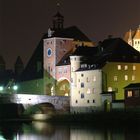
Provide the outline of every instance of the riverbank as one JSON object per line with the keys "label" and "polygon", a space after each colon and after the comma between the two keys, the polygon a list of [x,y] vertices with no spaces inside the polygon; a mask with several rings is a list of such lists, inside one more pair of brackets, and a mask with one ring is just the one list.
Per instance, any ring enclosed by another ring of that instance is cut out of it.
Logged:
{"label": "riverbank", "polygon": [[124,112],[117,111],[115,112],[99,112],[78,114],[69,114],[71,113],[63,114],[37,114],[15,117],[11,118],[7,117],[3,118],[0,118],[0,122],[11,122],[9,121],[16,122],[24,122],[41,121],[53,123],[81,123],[85,122],[86,123],[103,124],[135,124],[140,123],[140,112],[132,112],[134,111]]}

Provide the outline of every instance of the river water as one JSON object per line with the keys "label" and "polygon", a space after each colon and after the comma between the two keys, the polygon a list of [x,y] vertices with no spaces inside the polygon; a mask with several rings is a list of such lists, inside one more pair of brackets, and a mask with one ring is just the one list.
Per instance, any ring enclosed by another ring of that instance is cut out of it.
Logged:
{"label": "river water", "polygon": [[69,124],[52,124],[41,122],[33,122],[31,123],[1,123],[0,126],[0,140],[140,140],[140,127],[137,126],[137,128],[135,125],[130,127],[127,125],[127,127],[125,126],[113,126],[108,127],[107,125],[97,126],[99,125],[94,126],[94,124],[90,125],[84,124],[75,124],[77,123]]}

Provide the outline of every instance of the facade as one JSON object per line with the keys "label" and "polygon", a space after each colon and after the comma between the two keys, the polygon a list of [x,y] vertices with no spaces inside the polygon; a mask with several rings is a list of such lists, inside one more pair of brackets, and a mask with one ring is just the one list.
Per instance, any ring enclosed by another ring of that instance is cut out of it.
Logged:
{"label": "facade", "polygon": [[93,42],[89,40],[87,36],[75,26],[71,26],[67,28],[64,28],[63,24],[64,20],[64,17],[58,12],[53,18],[53,27],[48,29],[48,31],[41,39],[38,45],[30,59],[21,76],[18,82],[19,82],[19,88],[18,93],[24,92],[25,93],[43,94],[47,95],[68,96],[70,95],[70,62],[69,55],[71,55],[76,49],[78,47],[81,45],[85,45],[89,47],[93,46]]}
{"label": "facade", "polygon": [[134,108],[132,109],[136,108],[134,109],[140,108],[140,83],[133,83],[128,85],[124,88],[125,100],[125,105],[126,109],[129,109]]}
{"label": "facade", "polygon": [[[102,83],[102,71],[99,69],[87,69],[87,66],[84,64],[81,65],[80,60],[81,62],[81,56],[70,56],[71,68],[71,86],[70,91],[71,89],[70,95],[71,99],[70,100],[71,111],[72,113],[83,112],[90,112],[101,109],[101,101]],[[82,66],[83,65],[85,66]]]}
{"label": "facade", "polygon": [[135,30],[131,30],[131,29],[127,32],[126,33],[124,39],[126,42],[138,51],[140,51],[140,26]]}

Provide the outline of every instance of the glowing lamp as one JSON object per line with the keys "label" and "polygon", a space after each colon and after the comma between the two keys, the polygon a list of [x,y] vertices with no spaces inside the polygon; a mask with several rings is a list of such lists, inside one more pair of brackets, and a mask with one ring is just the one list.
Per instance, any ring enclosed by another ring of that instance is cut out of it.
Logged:
{"label": "glowing lamp", "polygon": [[3,89],[3,86],[0,86],[0,91],[3,91],[4,87]]}
{"label": "glowing lamp", "polygon": [[16,86],[15,84],[13,87],[13,90],[17,90],[18,88],[17,84]]}

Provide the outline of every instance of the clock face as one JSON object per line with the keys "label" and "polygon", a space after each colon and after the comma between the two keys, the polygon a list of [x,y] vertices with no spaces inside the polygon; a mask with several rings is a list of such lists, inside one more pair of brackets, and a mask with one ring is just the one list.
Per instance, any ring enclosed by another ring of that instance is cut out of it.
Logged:
{"label": "clock face", "polygon": [[52,54],[52,50],[53,49],[49,48],[47,50],[47,55],[49,58]]}

